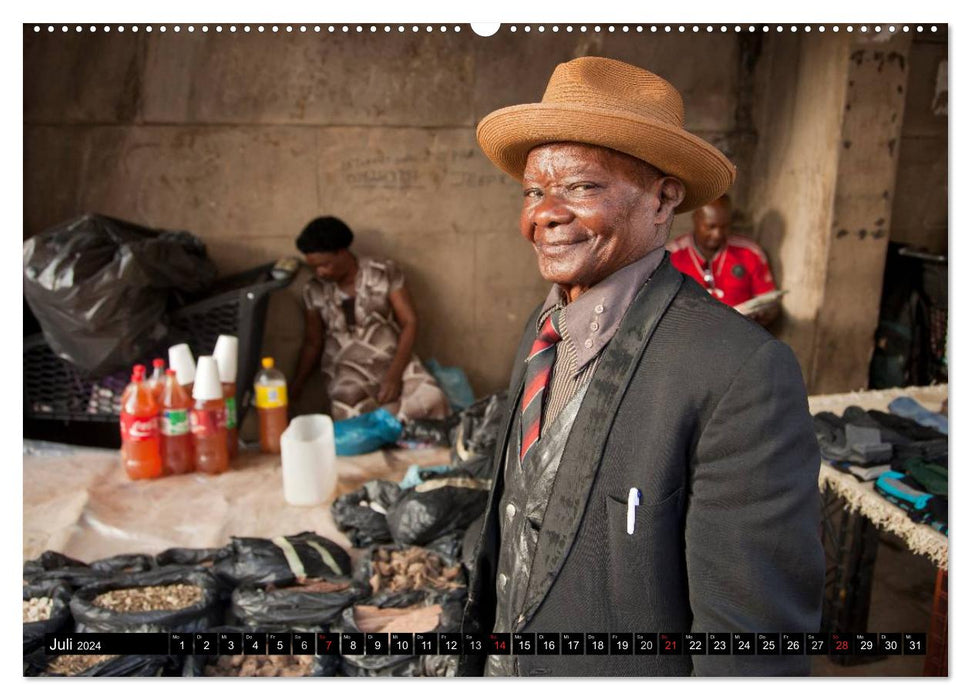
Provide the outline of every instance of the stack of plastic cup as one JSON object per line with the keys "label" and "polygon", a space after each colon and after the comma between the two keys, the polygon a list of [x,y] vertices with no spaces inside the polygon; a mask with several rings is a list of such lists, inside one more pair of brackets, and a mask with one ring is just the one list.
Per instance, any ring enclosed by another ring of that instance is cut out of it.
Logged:
{"label": "stack of plastic cup", "polygon": [[169,347],[169,367],[175,370],[178,383],[184,387],[188,387],[192,386],[195,380],[196,370],[196,366],[190,349],[187,344],[184,343]]}

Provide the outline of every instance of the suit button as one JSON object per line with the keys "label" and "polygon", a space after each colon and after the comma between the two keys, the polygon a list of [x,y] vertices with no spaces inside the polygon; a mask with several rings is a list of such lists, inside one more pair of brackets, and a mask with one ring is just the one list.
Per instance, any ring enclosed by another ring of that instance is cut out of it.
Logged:
{"label": "suit button", "polygon": [[508,519],[513,519],[516,513],[516,507],[512,503],[508,503],[506,507],[506,514]]}
{"label": "suit button", "polygon": [[498,582],[501,589],[504,590],[506,586],[507,582],[507,576],[501,572],[498,576]]}
{"label": "suit button", "polygon": [[604,309],[604,307],[602,304],[598,304],[594,309],[595,313],[599,314],[603,313]]}

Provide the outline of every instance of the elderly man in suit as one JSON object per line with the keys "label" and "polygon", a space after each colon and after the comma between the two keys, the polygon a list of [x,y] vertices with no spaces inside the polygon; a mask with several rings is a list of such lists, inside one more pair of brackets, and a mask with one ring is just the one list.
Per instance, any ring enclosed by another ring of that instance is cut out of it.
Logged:
{"label": "elderly man in suit", "polygon": [[[790,349],[674,270],[664,249],[674,215],[703,205],[721,196],[734,180],[735,167],[714,147],[684,130],[682,98],[670,84],[651,72],[611,59],[586,57],[557,66],[541,103],[508,107],[487,115],[476,129],[479,145],[494,164],[523,183],[521,232],[535,250],[541,275],[553,284],[549,295],[528,319],[509,386],[510,406],[496,450],[494,483],[477,548],[463,628],[465,632],[806,632],[819,630],[823,575],[817,478],[820,461],[800,370]],[[514,655],[462,658],[460,673],[471,675],[764,675],[809,673],[809,656],[690,655]]]}

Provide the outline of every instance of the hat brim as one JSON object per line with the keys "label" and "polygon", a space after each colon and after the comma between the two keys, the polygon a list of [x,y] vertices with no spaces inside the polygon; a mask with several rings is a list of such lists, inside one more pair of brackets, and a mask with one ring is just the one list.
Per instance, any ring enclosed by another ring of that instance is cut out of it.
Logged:
{"label": "hat brim", "polygon": [[685,184],[686,196],[675,212],[683,213],[707,204],[725,193],[735,179],[736,168],[722,152],[702,139],[680,128],[631,113],[593,108],[583,105],[536,103],[508,107],[490,113],[480,121],[476,131],[477,140],[485,155],[504,172],[522,182],[528,151],[539,145],[556,142],[577,142],[610,148],[646,161],[668,175],[676,177]]}

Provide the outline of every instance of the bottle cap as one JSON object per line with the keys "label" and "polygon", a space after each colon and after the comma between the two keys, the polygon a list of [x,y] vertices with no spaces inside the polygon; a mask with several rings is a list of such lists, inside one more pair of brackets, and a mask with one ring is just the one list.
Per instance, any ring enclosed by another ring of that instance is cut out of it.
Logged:
{"label": "bottle cap", "polygon": [[238,347],[238,341],[237,337],[229,335],[219,335],[213,352],[213,356],[217,362],[221,381],[224,383],[233,383],[236,381],[237,369]]}
{"label": "bottle cap", "polygon": [[187,344],[184,343],[169,347],[169,366],[175,370],[179,384],[185,386],[193,383],[195,378],[196,369],[192,354]]}
{"label": "bottle cap", "polygon": [[174,369],[170,368],[165,370],[166,377],[167,376],[174,376],[176,375],[176,371]]}
{"label": "bottle cap", "polygon": [[155,358],[152,363],[154,369],[155,368],[164,368],[165,366],[165,360],[161,358]]}
{"label": "bottle cap", "polygon": [[264,357],[261,362],[263,369],[270,369],[274,367],[274,359],[271,357]]}
{"label": "bottle cap", "polygon": [[143,380],[145,376],[146,370],[145,366],[141,364],[137,364],[133,366],[132,373],[132,381],[139,381]]}
{"label": "bottle cap", "polygon": [[212,356],[199,356],[192,394],[192,398],[198,400],[211,400],[223,398],[222,384],[220,380],[217,362]]}

